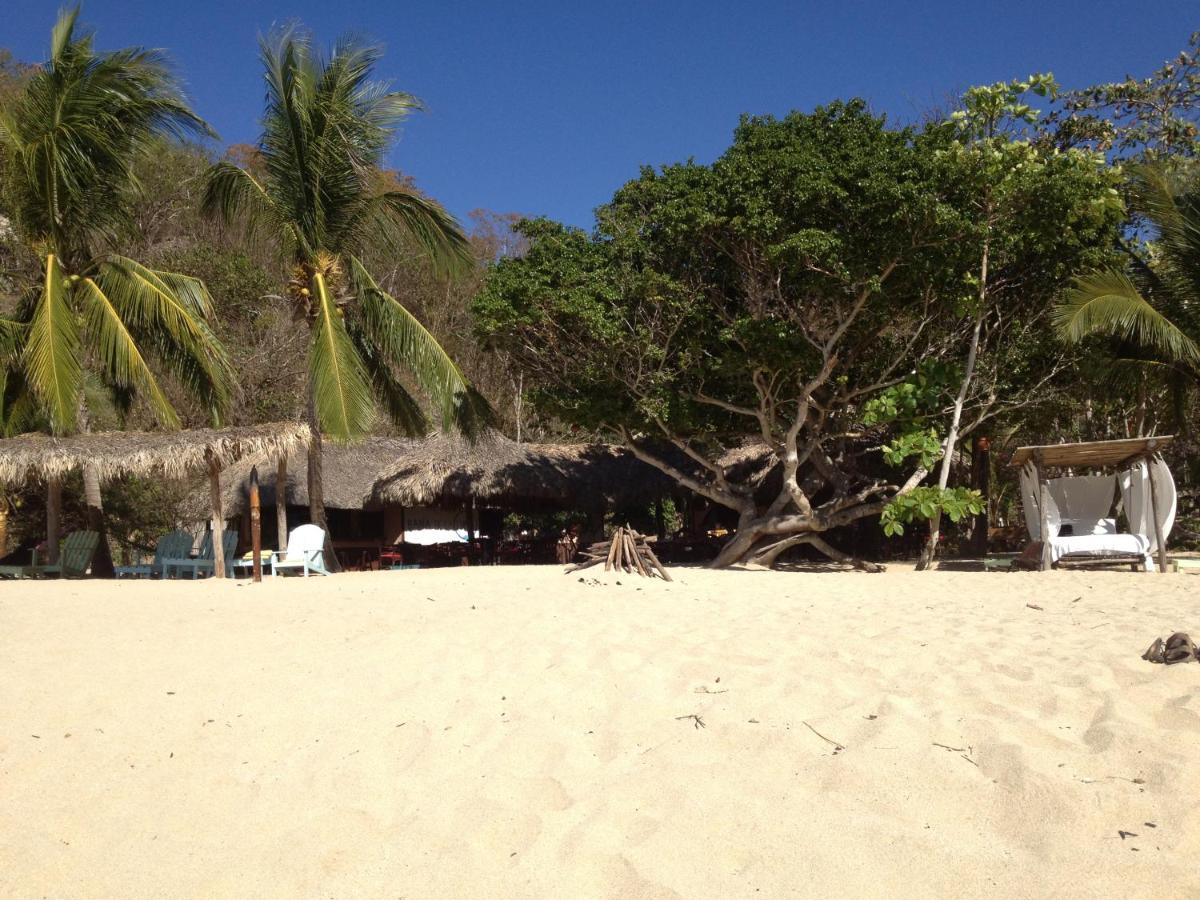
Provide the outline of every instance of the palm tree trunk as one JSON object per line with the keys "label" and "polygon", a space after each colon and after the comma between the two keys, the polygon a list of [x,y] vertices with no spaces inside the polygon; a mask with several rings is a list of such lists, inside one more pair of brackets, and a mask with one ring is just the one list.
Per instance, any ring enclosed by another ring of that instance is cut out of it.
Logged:
{"label": "palm tree trunk", "polygon": [[[100,538],[97,550],[92,563],[91,573],[94,577],[109,578],[115,577],[114,567],[109,546],[103,507],[99,470],[95,464],[85,464],[82,471],[86,513],[86,525],[88,529],[97,532]],[[85,434],[90,431],[90,422],[86,405],[81,401],[79,418],[80,432]]]}
{"label": "palm tree trunk", "polygon": [[319,418],[316,411],[315,402],[310,393],[308,413],[311,435],[308,457],[307,479],[309,495],[309,512],[310,522],[322,528],[325,533],[324,559],[326,568],[333,573],[341,570],[333,549],[331,533],[327,523],[323,492],[323,470],[322,445]]}
{"label": "palm tree trunk", "polygon": [[49,564],[54,565],[59,562],[59,546],[61,534],[62,491],[61,481],[57,478],[52,477],[47,479],[47,516],[46,520],[47,560]]}
{"label": "palm tree trunk", "polygon": [[277,538],[276,549],[281,551],[285,549],[288,535],[287,530],[287,469],[288,459],[286,454],[279,456],[276,467],[275,485]]}

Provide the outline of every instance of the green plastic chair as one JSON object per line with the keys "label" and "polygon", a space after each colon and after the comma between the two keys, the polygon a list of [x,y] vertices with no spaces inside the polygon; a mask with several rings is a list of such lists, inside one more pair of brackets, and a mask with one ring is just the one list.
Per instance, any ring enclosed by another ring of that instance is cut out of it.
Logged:
{"label": "green plastic chair", "polygon": [[[181,577],[184,572],[189,572],[192,580],[200,575],[215,574],[212,532],[206,532],[199,554],[196,558],[165,558],[162,564],[164,578]],[[223,556],[225,561],[227,577],[232,577],[233,555],[238,539],[237,531],[226,530],[223,537]]]}
{"label": "green plastic chair", "polygon": [[53,577],[76,578],[85,576],[99,545],[99,533],[92,531],[81,530],[69,533],[61,544],[58,564],[37,564],[37,550],[34,550],[31,564],[27,566],[0,566],[0,576],[24,578],[29,577]]}
{"label": "green plastic chair", "polygon": [[115,573],[118,578],[125,577],[164,577],[164,560],[186,558],[193,544],[193,536],[187,532],[176,530],[161,536],[156,545],[153,563],[115,567]]}

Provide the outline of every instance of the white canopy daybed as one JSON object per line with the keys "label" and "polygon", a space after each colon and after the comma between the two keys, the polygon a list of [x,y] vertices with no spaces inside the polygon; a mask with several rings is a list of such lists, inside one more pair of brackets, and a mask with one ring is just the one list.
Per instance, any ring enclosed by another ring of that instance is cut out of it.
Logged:
{"label": "white canopy daybed", "polygon": [[[1166,542],[1176,517],[1177,495],[1173,477],[1159,453],[1173,436],[1025,447],[1016,450],[1010,464],[1019,467],[1025,517],[1031,540],[1042,543],[1041,569],[1062,565],[1129,563],[1150,572],[1153,567],[1153,556],[1157,554],[1160,570],[1166,571]],[[1076,475],[1047,479],[1047,468],[1116,468],[1116,474]],[[1114,509],[1117,492],[1130,531],[1118,532]]]}

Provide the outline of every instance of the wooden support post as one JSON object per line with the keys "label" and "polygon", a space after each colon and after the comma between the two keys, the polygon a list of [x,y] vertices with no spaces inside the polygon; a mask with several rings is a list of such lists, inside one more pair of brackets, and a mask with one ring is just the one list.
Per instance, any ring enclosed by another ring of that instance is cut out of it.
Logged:
{"label": "wooden support post", "polygon": [[287,528],[287,495],[288,461],[287,456],[283,455],[278,458],[276,465],[275,488],[276,522],[277,530],[276,549],[280,554],[286,547],[288,535]]}
{"label": "wooden support post", "polygon": [[222,504],[220,481],[220,465],[211,451],[206,451],[209,474],[211,510],[212,539],[215,578],[226,578],[224,551],[224,520]]}
{"label": "wooden support post", "polygon": [[1049,488],[1046,482],[1043,461],[1043,453],[1040,449],[1034,451],[1034,459],[1037,478],[1037,488],[1039,523],[1039,529],[1042,542],[1042,554],[1040,564],[1040,570],[1044,571],[1051,568],[1051,547],[1050,543],[1048,511]]}
{"label": "wooden support post", "polygon": [[252,570],[252,581],[259,584],[262,580],[261,537],[261,516],[259,482],[257,469],[255,465],[251,470],[249,495],[251,540],[253,565]]}
{"label": "wooden support post", "polygon": [[1166,550],[1159,513],[1158,495],[1154,479],[1154,458],[1148,454],[1145,462],[1147,469],[1150,490],[1151,504],[1151,511],[1159,565],[1159,571],[1164,573],[1168,571]]}
{"label": "wooden support post", "polygon": [[59,549],[61,534],[61,518],[62,496],[61,479],[51,476],[47,481],[47,563],[53,565],[59,564]]}

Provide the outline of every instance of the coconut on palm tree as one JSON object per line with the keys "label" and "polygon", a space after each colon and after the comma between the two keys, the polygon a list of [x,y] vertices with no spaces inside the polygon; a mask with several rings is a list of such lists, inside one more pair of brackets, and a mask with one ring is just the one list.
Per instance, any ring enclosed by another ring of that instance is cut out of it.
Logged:
{"label": "coconut on palm tree", "polygon": [[1156,160],[1131,166],[1129,204],[1132,212],[1144,223],[1153,240],[1129,248],[1127,268],[1094,272],[1082,276],[1055,313],[1056,326],[1065,338],[1075,343],[1090,335],[1104,335],[1119,339],[1146,362],[1200,383],[1200,169],[1194,161]]}
{"label": "coconut on palm tree", "polygon": [[308,33],[290,27],[260,41],[268,97],[254,172],[226,160],[211,169],[204,204],[208,211],[274,241],[293,267],[287,290],[297,316],[308,328],[308,413],[313,432],[308,471],[311,520],[325,527],[321,466],[321,434],[343,442],[360,438],[371,428],[379,401],[395,423],[411,433],[423,431],[427,417],[406,387],[406,373],[431,403],[443,426],[471,430],[486,417],[486,407],[449,356],[407,308],[381,287],[361,258],[368,249],[405,253],[418,246],[444,271],[454,270],[470,261],[469,245],[454,219],[436,203],[380,176],[397,124],[420,105],[416,99],[371,78],[380,50],[350,37],[338,41],[327,55],[317,52]]}
{"label": "coconut on palm tree", "polygon": [[[140,400],[165,427],[177,427],[180,420],[159,379],[167,373],[219,419],[228,402],[231,379],[225,354],[209,325],[213,304],[202,282],[184,275],[154,270],[114,251],[130,228],[130,198],[137,188],[133,165],[162,138],[208,133],[207,126],[189,109],[161,52],[136,48],[99,53],[90,35],[77,29],[78,8],[62,13],[52,32],[49,58],[0,109],[0,146],[14,227],[26,247],[36,256],[38,277],[21,292],[15,317],[0,324],[6,375],[5,394],[30,413],[56,435],[89,429],[89,400],[99,389],[122,409]],[[103,529],[98,472],[84,469],[90,528]],[[57,549],[56,536],[50,535],[51,553]]]}

